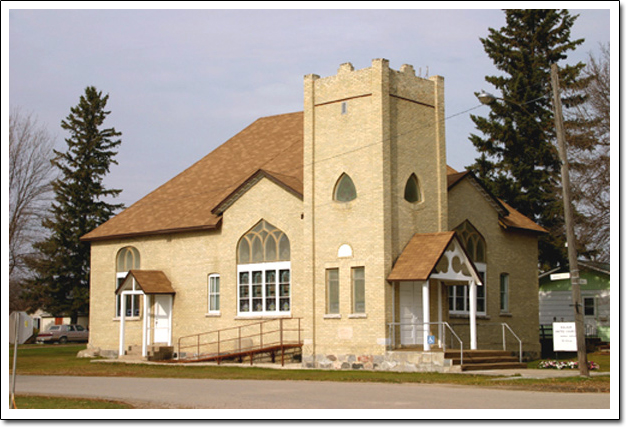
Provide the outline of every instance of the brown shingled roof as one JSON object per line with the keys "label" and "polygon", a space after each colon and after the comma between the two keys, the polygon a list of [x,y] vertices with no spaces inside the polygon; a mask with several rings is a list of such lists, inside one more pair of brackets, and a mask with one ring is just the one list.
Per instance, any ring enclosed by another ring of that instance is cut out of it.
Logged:
{"label": "brown shingled roof", "polygon": [[260,118],[196,163],[119,214],[84,236],[82,240],[90,241],[132,236],[212,229],[217,227],[221,218],[210,212],[261,168],[297,193],[302,194],[303,156],[303,112]]}
{"label": "brown shingled roof", "polygon": [[[132,276],[141,289],[146,294],[174,294],[176,293],[173,288],[170,281],[162,271],[156,270],[130,270],[126,277],[125,282]],[[116,293],[124,289],[123,285],[117,289]]]}
{"label": "brown shingled roof", "polygon": [[500,199],[492,195],[479,180],[470,171],[458,172],[451,172],[449,167],[447,177],[448,191],[452,188],[459,182],[466,178],[472,179],[485,191],[481,192],[487,196],[502,212],[500,212],[500,223],[505,228],[519,229],[541,233],[548,233],[548,231]]}
{"label": "brown shingled roof", "polygon": [[415,234],[403,250],[387,279],[389,282],[400,281],[424,281],[428,279],[456,232],[451,231],[449,232],[431,233]]}
{"label": "brown shingled roof", "polygon": [[[258,119],[246,128],[187,169],[94,230],[83,236],[81,240],[88,241],[213,229],[219,227],[223,210],[239,197],[259,174],[275,182],[301,197],[303,193],[303,113],[297,112]],[[545,230],[506,204],[511,214],[503,218],[502,225],[506,227],[526,229],[533,231],[545,232]],[[448,189],[467,176],[468,172],[459,172],[448,166]]]}

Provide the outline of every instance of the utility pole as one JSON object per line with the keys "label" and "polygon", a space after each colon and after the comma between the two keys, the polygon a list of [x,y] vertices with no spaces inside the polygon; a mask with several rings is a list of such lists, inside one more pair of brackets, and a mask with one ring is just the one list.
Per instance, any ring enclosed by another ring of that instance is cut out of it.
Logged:
{"label": "utility pole", "polygon": [[573,215],[570,192],[569,169],[569,165],[564,132],[560,92],[558,74],[558,68],[556,64],[551,64],[551,79],[553,94],[555,123],[557,140],[561,161],[561,175],[565,221],[569,265],[570,267],[570,278],[572,289],[572,299],[574,307],[579,371],[581,376],[589,377],[584,328],[584,318],[580,288],[579,272],[577,258],[576,242],[574,230]]}

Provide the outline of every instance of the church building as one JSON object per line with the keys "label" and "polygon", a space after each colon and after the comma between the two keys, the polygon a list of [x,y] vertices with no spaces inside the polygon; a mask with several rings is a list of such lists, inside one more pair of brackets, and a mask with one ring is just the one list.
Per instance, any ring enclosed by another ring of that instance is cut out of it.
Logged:
{"label": "church building", "polygon": [[[81,239],[91,243],[90,348],[113,357],[126,355],[133,345],[146,358],[154,345],[171,346],[177,358],[199,358],[253,347],[264,348],[279,342],[297,343],[304,367],[386,369],[447,370],[444,349],[509,349],[530,358],[539,353],[538,316],[538,237],[547,231],[490,193],[471,172],[457,172],[446,165],[444,79],[438,76],[420,78],[409,64],[393,70],[386,59],[375,59],[369,68],[357,70],[349,63],[341,64],[336,75],[323,78],[312,74],[304,77],[304,111],[260,118],[187,169]],[[407,361],[412,349],[416,358]]]}

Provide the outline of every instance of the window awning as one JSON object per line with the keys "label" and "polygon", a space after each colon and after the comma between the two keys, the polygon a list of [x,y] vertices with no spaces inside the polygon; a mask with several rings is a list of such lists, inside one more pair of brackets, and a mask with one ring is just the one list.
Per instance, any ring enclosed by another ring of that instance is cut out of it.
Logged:
{"label": "window awning", "polygon": [[391,272],[387,279],[390,282],[415,281],[425,281],[431,278],[459,282],[475,281],[477,285],[481,285],[481,279],[473,263],[469,258],[455,232],[448,232],[415,234],[404,249],[393,267]]}
{"label": "window awning", "polygon": [[121,294],[121,292],[133,286],[133,278],[134,280],[134,284],[139,287],[144,294],[174,294],[176,293],[167,277],[162,271],[156,270],[130,270],[121,286],[116,290],[116,294]]}

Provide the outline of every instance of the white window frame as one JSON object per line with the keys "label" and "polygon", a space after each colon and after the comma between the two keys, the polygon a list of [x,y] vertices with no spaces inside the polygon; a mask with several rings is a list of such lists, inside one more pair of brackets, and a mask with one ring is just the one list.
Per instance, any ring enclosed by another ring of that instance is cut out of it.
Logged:
{"label": "white window frame", "polygon": [[[125,315],[126,319],[138,319],[141,317],[140,302],[140,295],[132,295],[130,299],[130,306],[127,302],[126,306],[127,314],[130,309],[130,315]],[[120,319],[121,302],[122,295],[117,293],[116,297],[114,317],[116,319]],[[116,275],[116,291],[121,286],[129,272],[117,272]],[[133,290],[135,290],[135,282],[133,278]]]}
{"label": "white window frame", "polygon": [[[452,314],[469,315],[469,285],[453,285],[448,288],[449,294],[449,301],[451,297],[454,302],[454,309],[449,309],[449,313]],[[477,315],[486,316],[487,312],[487,284],[486,263],[478,262],[474,264],[482,279],[482,285],[477,287]],[[459,291],[463,292],[464,307],[461,309],[456,308],[456,293]],[[484,299],[483,310],[478,309],[479,305],[478,302],[479,298]],[[483,296],[478,296],[480,292]]]}
{"label": "white window frame", "polygon": [[[215,273],[208,276],[207,288],[208,294],[207,309],[208,307],[207,313],[213,315],[220,315],[220,308],[221,304],[220,297],[220,274]],[[212,296],[216,297],[217,308],[213,307],[211,303],[212,301]],[[215,279],[217,279],[217,291],[211,285],[215,283]],[[213,283],[211,282],[213,278]]]}
{"label": "white window frame", "polygon": [[[237,267],[237,317],[268,317],[291,316],[293,288],[293,279],[291,273],[291,261],[249,264],[239,264]],[[276,271],[275,293],[276,305],[276,310],[271,311],[265,309],[267,299],[266,294],[267,289],[266,284],[266,271]],[[262,290],[261,296],[262,302],[262,311],[253,311],[253,295],[252,272],[262,271],[262,282],[261,280]],[[280,295],[280,270],[289,270],[289,295],[286,297]],[[249,311],[241,311],[241,289],[247,285],[248,291],[248,296],[247,298],[250,302],[249,307]],[[245,284],[240,283],[241,273],[249,273],[249,283]],[[280,311],[281,300],[288,299],[289,310]]]}
{"label": "white window frame", "polygon": [[[510,313],[510,285],[509,287],[510,275],[507,273],[501,273],[500,278],[500,313]],[[505,307],[502,306],[503,298],[504,296]]]}

